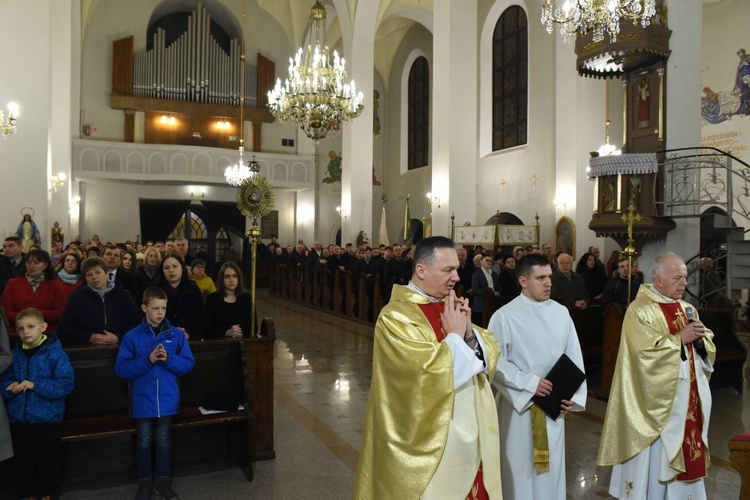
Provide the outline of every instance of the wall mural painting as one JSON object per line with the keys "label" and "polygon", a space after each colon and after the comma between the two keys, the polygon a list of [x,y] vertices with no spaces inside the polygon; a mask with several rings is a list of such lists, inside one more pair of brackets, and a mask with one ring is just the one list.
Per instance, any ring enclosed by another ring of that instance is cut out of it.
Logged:
{"label": "wall mural painting", "polygon": [[734,87],[730,90],[715,90],[708,86],[704,86],[701,101],[701,109],[703,120],[708,124],[717,124],[728,120],[734,116],[745,116],[750,115],[750,55],[743,47],[736,52],[739,59],[734,80]]}
{"label": "wall mural painting", "polygon": [[326,172],[326,177],[322,181],[323,183],[330,184],[337,182],[341,183],[342,164],[341,166],[342,160],[341,153],[332,150],[328,152],[329,161]]}
{"label": "wall mural painting", "polygon": [[701,143],[703,147],[713,147],[730,153],[738,158],[743,159],[744,152],[748,149],[747,137],[750,132],[750,120],[743,119],[750,115],[750,55],[744,47],[736,51],[737,59],[736,67],[723,66],[719,72],[722,76],[722,81],[726,82],[726,90],[716,90],[707,85],[702,88],[701,104],[702,124],[703,130]]}

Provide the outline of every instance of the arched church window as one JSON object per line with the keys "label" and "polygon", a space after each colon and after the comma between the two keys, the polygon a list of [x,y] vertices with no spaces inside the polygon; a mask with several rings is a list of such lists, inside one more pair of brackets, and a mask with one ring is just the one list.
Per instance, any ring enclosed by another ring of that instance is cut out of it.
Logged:
{"label": "arched church window", "polygon": [[215,238],[215,262],[222,262],[222,260],[224,253],[228,248],[228,246],[231,242],[228,234],[223,226],[218,229]]}
{"label": "arched church window", "polygon": [[503,12],[496,25],[493,36],[493,79],[492,83],[493,115],[492,131],[493,137],[493,151],[519,146],[527,143],[528,59],[527,16],[520,6],[511,6]]}
{"label": "arched church window", "polygon": [[206,239],[206,226],[202,219],[194,212],[188,209],[189,220],[190,222],[189,231],[185,231],[186,221],[187,218],[181,218],[171,233],[172,238],[184,237],[190,240],[202,240]]}
{"label": "arched church window", "polygon": [[408,166],[409,170],[428,165],[429,141],[429,88],[430,84],[428,63],[426,58],[422,56],[416,59],[410,68],[408,83]]}

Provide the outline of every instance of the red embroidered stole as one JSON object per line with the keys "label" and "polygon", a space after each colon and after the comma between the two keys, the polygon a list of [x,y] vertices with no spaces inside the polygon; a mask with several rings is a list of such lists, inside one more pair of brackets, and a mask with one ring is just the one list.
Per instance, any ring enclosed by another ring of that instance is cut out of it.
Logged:
{"label": "red embroidered stole", "polygon": [[[689,362],[690,380],[688,411],[686,417],[682,450],[685,466],[685,472],[676,476],[677,481],[691,481],[706,477],[706,467],[705,446],[702,440],[702,434],[703,418],[696,377],[694,358],[695,354],[692,345],[684,345]],[[676,303],[659,303],[667,322],[670,334],[677,334],[687,323],[685,315],[680,304]]]}
{"label": "red embroidered stole", "polygon": [[[444,302],[433,302],[426,304],[417,304],[427,319],[435,334],[437,341],[440,342],[446,337],[447,333],[443,328],[440,316],[444,310]],[[468,500],[489,500],[489,496],[483,484],[482,466],[481,462],[470,491],[465,498]]]}

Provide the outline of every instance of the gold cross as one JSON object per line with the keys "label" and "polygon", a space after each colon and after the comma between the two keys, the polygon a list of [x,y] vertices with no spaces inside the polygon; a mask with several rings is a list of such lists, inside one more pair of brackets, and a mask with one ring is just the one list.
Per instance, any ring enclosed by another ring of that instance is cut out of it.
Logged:
{"label": "gold cross", "polygon": [[641,217],[637,210],[635,206],[631,204],[628,208],[628,214],[621,217],[624,223],[628,224],[628,241],[629,245],[632,245],[634,241],[633,234],[633,224],[640,221]]}

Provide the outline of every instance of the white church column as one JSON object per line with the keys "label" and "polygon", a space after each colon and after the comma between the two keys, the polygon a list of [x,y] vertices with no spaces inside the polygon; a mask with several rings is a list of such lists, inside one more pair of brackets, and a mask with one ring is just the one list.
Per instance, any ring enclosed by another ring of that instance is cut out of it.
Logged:
{"label": "white church column", "polygon": [[51,32],[52,12],[56,10],[52,3],[44,0],[32,0],[21,2],[10,0],[0,0],[0,17],[3,21],[3,32],[6,40],[13,40],[0,53],[0,67],[2,71],[2,85],[0,89],[0,107],[6,111],[8,102],[13,101],[20,105],[18,132],[0,144],[0,170],[3,174],[2,207],[0,214],[0,232],[3,237],[15,233],[21,219],[20,209],[31,206],[35,213],[34,219],[43,236],[45,247],[49,242],[45,229],[49,226],[47,216],[47,169],[49,124],[48,119],[50,93],[49,89],[52,81],[50,53],[52,43]]}
{"label": "white church column", "polygon": [[[583,224],[577,214],[586,212],[586,207],[582,202],[580,208],[577,199],[578,180],[578,172],[582,167],[580,160],[582,152],[582,125],[583,119],[581,105],[583,96],[581,79],[575,71],[576,58],[572,44],[564,43],[562,37],[555,32],[555,49],[556,53],[554,73],[555,77],[555,147],[555,219],[553,226],[561,217],[566,216],[573,220],[576,226],[576,235],[579,236],[584,227],[588,226],[588,220]],[[580,245],[576,240],[576,251]]]}
{"label": "white church column", "polygon": [[359,117],[344,125],[342,147],[342,185],[341,208],[350,214],[342,219],[342,243],[355,240],[360,230],[366,233],[371,244],[377,242],[373,230],[373,194],[372,181],[373,159],[373,107],[375,23],[378,2],[360,2],[357,6],[357,10],[353,29],[349,30],[343,17],[343,13],[339,12],[339,17],[342,27],[346,64],[349,78],[354,80],[358,90],[364,93],[364,110]]}
{"label": "white church column", "polygon": [[430,74],[432,86],[431,133],[432,196],[439,198],[439,204],[433,203],[433,235],[450,235],[451,212],[460,221],[475,221],[476,215],[477,123],[477,26],[477,2],[458,2],[450,0],[435,0],[433,6],[434,10],[433,63]]}
{"label": "white church column", "polygon": [[[672,34],[670,41],[672,52],[667,63],[666,86],[666,143],[668,149],[688,147],[699,147],[701,143],[701,113],[700,109],[702,58],[702,25],[703,3],[697,0],[673,0],[668,2],[668,21]],[[687,259],[698,253],[700,246],[700,218],[675,219],[678,228],[668,233],[666,241],[666,250],[674,252]]]}
{"label": "white church column", "polygon": [[[59,0],[50,3],[51,19],[55,20],[50,23],[50,63],[51,78],[49,91],[50,99],[47,148],[48,157],[47,164],[47,172],[48,178],[54,175],[64,174],[67,179],[64,186],[57,191],[50,191],[48,202],[48,222],[44,228],[39,228],[44,241],[45,249],[50,247],[52,221],[58,221],[65,232],[65,239],[68,243],[77,234],[78,226],[72,227],[70,223],[69,206],[72,178],[72,167],[71,163],[72,149],[73,126],[77,121],[77,114],[73,112],[74,95],[77,110],[78,92],[74,92],[73,80],[79,81],[80,75],[80,64],[73,64],[73,59],[80,59],[80,38],[77,34],[79,21],[77,13],[80,9],[79,1],[71,0]],[[78,71],[74,76],[72,72],[74,68]],[[74,12],[74,3],[78,9]]]}

